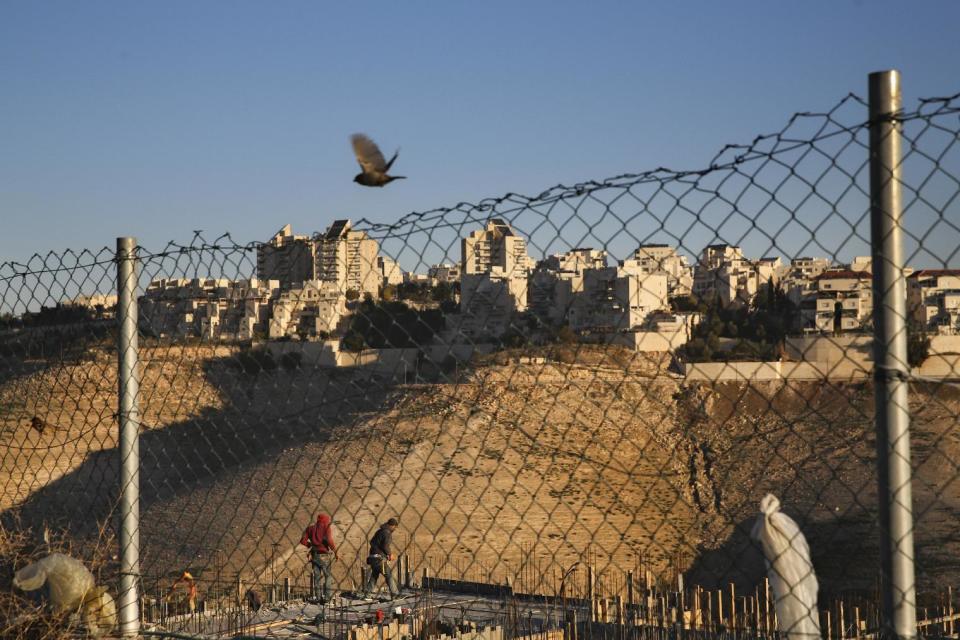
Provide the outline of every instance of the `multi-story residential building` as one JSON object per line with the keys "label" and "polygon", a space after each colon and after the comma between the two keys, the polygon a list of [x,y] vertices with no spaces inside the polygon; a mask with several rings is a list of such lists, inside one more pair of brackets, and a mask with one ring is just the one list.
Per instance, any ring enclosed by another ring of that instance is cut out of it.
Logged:
{"label": "multi-story residential building", "polygon": [[731,294],[729,278],[724,276],[722,272],[726,266],[727,271],[738,270],[747,262],[740,247],[736,247],[725,244],[716,244],[705,247],[695,268],[692,293],[700,299],[709,300],[717,297],[726,301],[736,298],[735,289]]}
{"label": "multi-story residential building", "polygon": [[357,292],[362,296],[366,294],[377,298],[382,281],[382,275],[377,261],[379,248],[377,242],[369,237],[365,232],[352,230],[350,220],[335,220],[325,232],[315,237],[315,265],[316,279],[334,284],[342,294],[352,290]]}
{"label": "multi-story residential building", "polygon": [[695,270],[693,288],[693,293],[699,298],[707,300],[717,298],[725,305],[749,305],[763,285],[776,281],[783,268],[779,257],[765,257],[755,261],[748,260],[744,256],[741,248],[723,244],[709,246],[704,249]]}
{"label": "multi-story residential building", "polygon": [[945,269],[929,270],[925,269],[916,271],[907,277],[908,310],[912,321],[925,330],[947,335],[956,335],[960,329],[960,269]]}
{"label": "multi-story residential building", "polygon": [[598,269],[586,269],[583,273],[582,292],[573,295],[568,316],[570,326],[574,331],[613,332],[631,330],[642,326],[653,312],[668,309],[668,275],[661,273],[645,274],[629,272],[617,267],[606,267]]}
{"label": "multi-story residential building", "polygon": [[429,285],[431,281],[429,275],[412,272],[403,272],[403,281],[405,284],[422,285]]}
{"label": "multi-story residential building", "polygon": [[525,239],[515,234],[510,226],[500,219],[492,219],[484,229],[475,231],[461,241],[461,290],[460,307],[464,317],[463,330],[494,335],[504,323],[497,320],[501,316],[510,317],[513,313],[526,311],[528,303],[527,297],[528,277],[532,262],[527,252]]}
{"label": "multi-story residential building", "polygon": [[848,270],[858,272],[872,272],[872,258],[869,256],[856,256],[850,264],[846,265]]}
{"label": "multi-story residential building", "polygon": [[206,279],[161,279],[152,281],[140,299],[139,310],[140,327],[145,331],[160,336],[197,336],[209,339],[230,338],[246,340],[266,332],[270,316],[271,301],[279,293],[280,283],[276,280],[265,281],[254,278],[248,280]]}
{"label": "multi-story residential building", "polygon": [[261,280],[278,280],[283,288],[289,288],[316,277],[315,266],[315,244],[309,236],[293,235],[291,225],[287,224],[276,234],[270,242],[257,246],[257,277]]}
{"label": "multi-story residential building", "polygon": [[[519,310],[515,288],[515,279],[507,276],[500,267],[493,267],[488,274],[468,274],[463,276],[461,284],[461,300],[460,309],[461,315],[459,327],[460,332],[472,338],[497,339],[507,331],[513,318]],[[465,292],[468,301],[463,303]]]}
{"label": "multi-story residential building", "polygon": [[785,275],[784,279],[788,281],[812,281],[818,276],[831,267],[831,261],[826,258],[800,257],[792,259]]}
{"label": "multi-story residential building", "polygon": [[304,338],[315,337],[333,333],[340,329],[348,314],[346,298],[338,284],[331,281],[311,280],[302,283],[300,287],[282,292],[274,303],[269,323],[269,338],[274,339],[293,336]]}
{"label": "multi-story residential building", "polygon": [[381,286],[398,285],[404,282],[404,275],[402,269],[391,257],[381,255],[377,257],[377,264],[379,273],[381,280]]}
{"label": "multi-story residential building", "polygon": [[668,292],[670,297],[686,296],[691,293],[693,286],[693,270],[686,257],[678,254],[676,248],[663,244],[643,244],[635,251],[634,256],[621,262],[621,266],[635,273],[642,274],[662,273],[668,276]]}
{"label": "multi-story residential building", "polygon": [[779,279],[785,270],[784,266],[780,257],[773,257],[765,256],[752,263],[752,265],[756,271],[756,276],[757,280],[760,284],[773,283],[777,283]]}
{"label": "multi-story residential building", "polygon": [[806,332],[816,331],[817,300],[818,288],[816,278],[830,268],[832,264],[830,260],[825,258],[800,257],[792,259],[779,281],[796,311],[791,330]]}
{"label": "multi-story residential building", "polygon": [[577,248],[570,251],[548,257],[538,263],[530,275],[528,285],[528,299],[529,307],[541,320],[550,324],[558,325],[565,322],[574,296],[583,291],[583,274],[585,270],[607,268],[607,255],[605,251],[588,248]]}
{"label": "multi-story residential building", "polygon": [[814,280],[817,286],[814,323],[813,330],[826,333],[855,332],[867,329],[871,323],[873,306],[872,291],[872,277],[869,271],[844,269],[832,269],[824,272]]}
{"label": "multi-story residential building", "polygon": [[548,268],[560,274],[580,274],[587,269],[599,269],[606,268],[608,259],[607,252],[603,250],[596,250],[590,247],[575,248],[563,253],[550,256],[542,261]]}
{"label": "multi-story residential building", "polygon": [[501,219],[492,219],[484,229],[474,231],[466,238],[461,239],[461,267],[463,275],[479,275],[490,273],[494,267],[498,267],[506,277],[525,279],[531,266],[531,260],[527,252],[526,241],[515,233],[511,227]]}
{"label": "multi-story residential building", "polygon": [[433,265],[428,268],[428,275],[431,285],[435,286],[441,283],[451,284],[459,282],[461,278],[461,269],[459,264],[453,264],[442,263]]}

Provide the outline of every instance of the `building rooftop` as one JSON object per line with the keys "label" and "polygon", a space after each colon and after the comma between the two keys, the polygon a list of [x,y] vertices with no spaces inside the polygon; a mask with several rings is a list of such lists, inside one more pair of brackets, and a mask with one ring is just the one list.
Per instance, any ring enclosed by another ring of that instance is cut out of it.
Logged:
{"label": "building rooftop", "polygon": [[960,276],[960,269],[923,269],[915,271],[907,277],[913,279],[918,279],[922,277],[953,276]]}
{"label": "building rooftop", "polygon": [[335,220],[324,234],[323,239],[334,239],[342,236],[348,228],[350,224],[349,220],[344,219],[340,220]]}
{"label": "building rooftop", "polygon": [[839,269],[835,270],[827,270],[815,278],[816,281],[838,279],[872,279],[872,274],[868,271],[856,271],[845,269]]}
{"label": "building rooftop", "polygon": [[512,230],[510,226],[502,219],[498,218],[494,218],[489,221],[500,231],[505,235],[510,236],[514,235]]}

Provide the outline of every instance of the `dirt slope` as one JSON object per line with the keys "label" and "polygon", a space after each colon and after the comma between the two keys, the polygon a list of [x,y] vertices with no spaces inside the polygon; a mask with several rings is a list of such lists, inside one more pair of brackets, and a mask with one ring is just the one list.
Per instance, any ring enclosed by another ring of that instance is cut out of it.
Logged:
{"label": "dirt slope", "polygon": [[[807,533],[824,590],[869,589],[875,584],[878,548],[871,385],[805,383],[688,385],[647,362],[627,368],[603,357],[583,358],[577,364],[482,364],[456,384],[389,386],[364,374],[279,369],[252,375],[225,354],[153,353],[146,367],[142,486],[144,574],[147,582],[189,566],[204,579],[241,573],[247,579],[303,575],[305,553],[296,545],[302,529],[320,509],[333,513],[343,547],[338,572],[345,587],[359,574],[369,533],[391,514],[402,519],[396,545],[413,557],[415,567],[467,576],[552,583],[574,562],[587,560],[600,568],[629,569],[640,563],[665,576],[678,557],[691,579],[704,584],[733,580],[752,588],[762,567],[758,552],[746,539],[761,496],[774,491]],[[74,369],[36,373],[0,386],[6,450],[0,475],[7,513],[30,527],[49,522],[90,536],[92,520],[109,518],[116,472],[111,420],[103,420],[114,389],[108,362],[99,358]],[[960,578],[958,527],[960,432],[956,425],[960,396],[953,388],[924,386],[913,389],[916,530],[921,587]],[[58,431],[38,437],[25,422],[32,413],[57,406]]]}

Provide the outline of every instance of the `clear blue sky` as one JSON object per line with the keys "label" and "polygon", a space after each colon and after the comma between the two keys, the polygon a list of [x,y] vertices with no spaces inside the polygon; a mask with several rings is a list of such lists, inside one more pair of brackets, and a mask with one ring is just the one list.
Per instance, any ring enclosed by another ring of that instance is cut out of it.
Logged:
{"label": "clear blue sky", "polygon": [[[949,0],[911,3],[837,0],[830,2],[364,2],[7,2],[0,3],[0,261],[25,258],[33,252],[112,245],[117,235],[135,235],[148,247],[190,238],[195,228],[214,236],[226,230],[242,241],[264,239],[287,221],[300,233],[323,229],[334,217],[369,218],[387,223],[407,213],[512,192],[534,194],[550,186],[665,166],[680,169],[703,168],[722,145],[779,129],[793,112],[825,110],[849,92],[865,95],[867,72],[892,67],[903,71],[905,106],[914,106],[916,98],[960,91],[960,2]],[[351,181],[357,168],[347,138],[354,131],[366,131],[389,153],[403,146],[395,170],[411,178],[382,190],[360,188]]]}

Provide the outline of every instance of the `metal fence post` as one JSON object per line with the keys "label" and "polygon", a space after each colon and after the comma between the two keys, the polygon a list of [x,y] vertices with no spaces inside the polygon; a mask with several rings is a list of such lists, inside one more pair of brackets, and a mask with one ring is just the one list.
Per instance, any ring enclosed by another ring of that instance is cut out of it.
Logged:
{"label": "metal fence post", "polygon": [[118,292],[117,314],[118,324],[118,361],[120,488],[120,522],[119,533],[120,555],[120,583],[118,605],[120,632],[122,636],[137,636],[139,632],[138,582],[139,568],[139,373],[137,288],[138,276],[136,249],[136,239],[131,237],[117,238]]}
{"label": "metal fence post", "polygon": [[906,286],[903,270],[903,249],[901,219],[901,124],[895,119],[901,108],[900,72],[891,70],[869,74],[871,236],[874,304],[875,393],[878,469],[883,620],[883,633],[903,638],[915,638],[917,633],[909,427]]}

